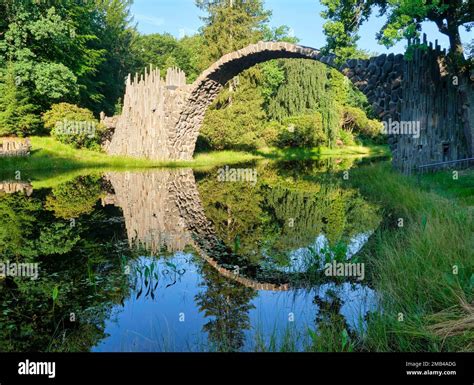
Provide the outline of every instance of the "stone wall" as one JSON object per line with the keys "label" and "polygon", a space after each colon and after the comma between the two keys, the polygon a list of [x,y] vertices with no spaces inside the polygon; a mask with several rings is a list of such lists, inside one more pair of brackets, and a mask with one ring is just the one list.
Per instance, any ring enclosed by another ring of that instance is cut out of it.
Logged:
{"label": "stone wall", "polygon": [[[114,155],[124,155],[159,160],[192,160],[197,138],[207,109],[228,81],[244,70],[264,61],[281,58],[303,58],[320,61],[341,71],[363,92],[367,94],[369,100],[374,106],[380,117],[397,114],[397,107],[387,101],[392,98],[392,88],[398,96],[402,75],[403,55],[385,55],[369,60],[349,60],[341,66],[337,64],[334,55],[323,55],[319,50],[283,42],[260,42],[226,55],[201,74],[199,78],[191,85],[186,85],[184,73],[176,69],[169,69],[165,80],[161,78],[158,70],[151,69],[141,76],[135,75],[134,79],[128,78],[122,114],[116,118],[116,129],[111,141],[106,147],[108,153]],[[114,120],[104,117],[103,122],[110,125]],[[398,100],[399,96],[393,97]]]}
{"label": "stone wall", "polygon": [[153,253],[158,253],[163,249],[172,252],[183,250],[192,240],[184,222],[181,217],[177,215],[178,209],[168,189],[168,184],[175,179],[175,171],[162,171],[156,172],[142,172],[138,173],[126,172],[112,172],[105,175],[106,180],[110,182],[115,194],[107,196],[102,203],[112,204],[122,209],[129,241],[131,245],[141,245]]}
{"label": "stone wall", "polygon": [[188,95],[184,72],[177,69],[168,69],[166,79],[161,78],[159,69],[154,69],[150,67],[149,71],[145,71],[145,74],[140,76],[136,74],[133,80],[130,75],[127,80],[123,109],[121,115],[112,119],[102,116],[102,122],[108,126],[115,125],[114,133],[110,142],[105,144],[105,150],[112,155],[125,155],[134,157],[163,160],[168,159],[170,155],[169,143],[175,136],[174,127],[179,117],[182,106]]}
{"label": "stone wall", "polygon": [[25,193],[28,197],[29,195],[30,197],[33,192],[33,186],[28,182],[11,181],[5,180],[4,181],[0,181],[0,193],[13,194],[18,192]]}
{"label": "stone wall", "polygon": [[[406,126],[417,125],[420,129],[419,137],[404,133],[396,135],[397,141],[393,156],[393,165],[402,172],[409,173],[416,171],[417,166],[440,162],[463,159],[472,156],[472,139],[473,121],[468,112],[474,107],[473,100],[473,82],[464,75],[460,74],[448,74],[446,60],[446,52],[440,48],[437,44],[433,47],[431,43],[426,46],[426,36],[423,42],[426,47],[413,50],[413,58],[404,62],[404,80],[402,90],[402,102],[400,112],[400,122]],[[416,41],[412,44],[420,45],[420,41]]]}

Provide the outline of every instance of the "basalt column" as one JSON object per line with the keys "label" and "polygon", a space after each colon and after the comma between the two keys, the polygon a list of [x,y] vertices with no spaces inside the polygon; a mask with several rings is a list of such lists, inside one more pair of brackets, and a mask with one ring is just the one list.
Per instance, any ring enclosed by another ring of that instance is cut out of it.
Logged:
{"label": "basalt column", "polygon": [[116,118],[115,131],[109,144],[105,148],[108,154],[115,155],[120,155],[157,160],[170,160],[169,142],[173,140],[176,135],[175,127],[178,120],[184,103],[188,96],[188,89],[184,72],[178,69],[169,68],[165,79],[161,78],[159,69],[151,69],[140,76],[136,75],[133,79],[128,76],[122,114]]}

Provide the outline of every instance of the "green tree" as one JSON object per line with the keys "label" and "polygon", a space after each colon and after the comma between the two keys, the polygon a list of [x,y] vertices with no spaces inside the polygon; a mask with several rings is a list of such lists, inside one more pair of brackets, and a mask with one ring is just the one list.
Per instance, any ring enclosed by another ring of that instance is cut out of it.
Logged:
{"label": "green tree", "polygon": [[387,16],[387,21],[377,35],[378,41],[388,47],[403,39],[413,38],[419,35],[422,23],[426,21],[434,22],[440,32],[449,38],[450,53],[459,60],[463,61],[463,47],[461,41],[459,29],[463,26],[468,30],[472,28],[474,21],[474,15],[473,2],[460,0],[366,0],[322,0],[322,4],[327,8],[321,14],[327,21],[324,26],[324,31],[327,37],[327,49],[343,57],[349,57],[354,55],[360,25],[367,20],[374,8],[380,9],[379,16]]}
{"label": "green tree", "polygon": [[186,73],[188,81],[195,80],[203,68],[200,63],[202,39],[199,35],[184,38],[179,40],[170,34],[166,33],[164,34],[154,34],[137,36],[132,45],[132,49],[135,59],[135,67],[137,72],[141,72],[151,64],[156,68],[159,68],[162,76],[165,76],[166,70],[170,67],[177,66]]}
{"label": "green tree", "polygon": [[36,221],[41,209],[41,202],[21,194],[16,194],[8,195],[0,194],[0,255],[4,258],[21,256],[26,258],[30,258],[36,256],[38,252],[32,240],[36,231]]}
{"label": "green tree", "polygon": [[274,97],[270,100],[266,109],[270,119],[281,121],[285,118],[290,116],[311,113],[318,109],[322,95],[326,92],[328,82],[326,68],[324,64],[303,59],[281,60],[281,65],[285,74],[285,79],[278,89]]}
{"label": "green tree", "polygon": [[67,219],[76,218],[82,215],[91,213],[93,210],[102,193],[99,177],[93,176],[83,176],[56,186],[52,191],[51,194],[47,196],[44,209],[52,211],[57,218]]}
{"label": "green tree", "polygon": [[31,103],[28,90],[21,85],[21,79],[15,75],[13,65],[9,64],[5,70],[3,70],[0,79],[0,136],[15,135],[22,137],[30,134],[36,130],[39,125],[40,121],[37,115],[37,106]]}
{"label": "green tree", "polygon": [[261,40],[264,36],[264,26],[271,15],[271,12],[264,9],[262,0],[196,0],[196,5],[208,15],[203,17],[204,25],[201,30],[203,38],[204,52],[204,56],[206,63],[206,67],[213,63],[225,54],[234,51]]}
{"label": "green tree", "polygon": [[245,340],[245,331],[250,329],[250,321],[249,312],[256,307],[250,302],[257,294],[255,290],[248,288],[221,276],[218,272],[207,264],[205,264],[199,269],[204,281],[200,286],[206,289],[195,296],[195,302],[201,312],[203,312],[209,319],[203,326],[203,332],[208,333],[208,338],[212,345],[211,348],[219,352],[227,352],[238,351],[244,346]]}
{"label": "green tree", "polygon": [[130,0],[99,0],[80,2],[69,0],[59,2],[39,1],[23,1],[3,0],[0,5],[0,10],[3,17],[0,26],[0,67],[5,67],[8,62],[13,62],[16,75],[22,79],[23,86],[27,88],[34,102],[44,110],[59,100],[76,103],[88,107],[97,113],[102,109],[110,112],[119,96],[123,93],[125,77],[131,64],[129,48],[134,30],[129,25],[131,20],[129,14]]}
{"label": "green tree", "polygon": [[92,80],[97,86],[97,93],[95,98],[90,101],[94,104],[84,102],[83,104],[88,107],[97,114],[102,110],[109,114],[114,113],[116,101],[123,96],[125,89],[125,80],[128,74],[132,71],[135,60],[134,54],[131,48],[134,41],[137,37],[137,33],[135,29],[132,25],[133,20],[130,8],[134,0],[95,0],[97,5],[99,16],[99,23],[93,25],[93,30],[97,37],[96,43],[103,54],[103,59],[98,63],[96,71]]}

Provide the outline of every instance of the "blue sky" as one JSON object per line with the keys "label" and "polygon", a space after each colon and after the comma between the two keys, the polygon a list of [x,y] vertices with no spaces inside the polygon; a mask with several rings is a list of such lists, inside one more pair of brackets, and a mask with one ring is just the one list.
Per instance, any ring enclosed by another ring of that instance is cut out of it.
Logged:
{"label": "blue sky", "polygon": [[[134,0],[132,12],[139,31],[146,34],[167,32],[177,37],[195,34],[202,25],[200,10],[195,5],[194,0]],[[322,27],[324,21],[319,14],[323,9],[318,0],[265,0],[265,8],[273,11],[270,25],[277,26],[285,24],[290,27],[295,36],[300,39],[300,44],[318,48],[322,47],[325,43],[325,38]],[[395,46],[387,49],[377,43],[375,36],[382,26],[385,20],[374,13],[369,21],[364,24],[360,31],[361,38],[358,43],[359,47],[368,51],[381,53],[390,52],[399,53],[404,52],[405,42],[400,42]],[[426,32],[430,41],[437,39],[439,44],[444,48],[448,48],[448,40],[446,36],[439,33],[434,23],[424,23],[422,32]],[[473,33],[468,33],[462,27],[461,34],[463,44],[473,38]]]}

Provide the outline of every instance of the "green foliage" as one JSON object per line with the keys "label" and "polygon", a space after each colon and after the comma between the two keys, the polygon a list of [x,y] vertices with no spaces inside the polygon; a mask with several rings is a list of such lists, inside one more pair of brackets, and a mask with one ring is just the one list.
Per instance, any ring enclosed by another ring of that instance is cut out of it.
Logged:
{"label": "green foliage", "polygon": [[338,139],[341,140],[344,145],[350,146],[355,145],[355,140],[354,135],[350,132],[343,129],[341,130],[339,130],[339,135]]}
{"label": "green foliage", "polygon": [[[205,118],[197,148],[224,149],[228,148],[245,149],[252,149],[275,144],[280,130],[277,123],[267,124],[267,105],[272,101],[285,80],[286,75],[281,61],[273,60],[258,65],[240,74],[237,78],[230,81],[228,85],[208,111]],[[202,58],[207,65],[219,58],[224,54],[244,47],[259,40],[298,42],[296,38],[289,35],[289,29],[286,25],[271,29],[266,23],[271,12],[265,11],[260,0],[227,2],[229,1],[205,1],[197,1],[197,5],[208,14],[204,19],[205,25],[202,30],[203,42],[203,48]],[[303,134],[304,128],[299,128],[297,135],[312,136],[307,132]]]}
{"label": "green foliage", "polygon": [[[118,255],[123,256],[124,251],[110,241],[116,231],[121,234],[121,230],[113,225],[95,220],[93,214],[74,228],[67,224],[57,220],[43,207],[45,194],[36,190],[31,197],[20,194],[0,194],[0,253],[5,259],[17,262],[38,263],[40,272],[36,281],[22,277],[9,277],[2,281],[0,289],[0,344],[2,351],[10,352],[27,351],[88,351],[104,338],[104,322],[112,305],[118,303],[127,294],[126,277],[120,268]],[[70,313],[76,314],[76,322],[70,323]],[[92,283],[88,275],[88,266],[92,267]],[[100,290],[96,289],[99,282]]]}
{"label": "green foliage", "polygon": [[[332,246],[341,241],[345,241],[358,234],[374,230],[380,223],[378,207],[368,202],[354,189],[343,189],[332,180],[319,183],[302,179],[300,171],[295,179],[279,175],[275,170],[258,167],[258,183],[254,186],[244,183],[223,183],[212,177],[199,181],[198,186],[204,209],[220,238],[233,250],[238,249],[237,253],[255,263],[265,254],[281,264],[287,260],[289,253],[296,249],[313,245],[316,237],[325,234]],[[294,219],[293,227],[287,224],[290,218]],[[316,168],[312,172],[321,172]]]}
{"label": "green foliage", "polygon": [[344,1],[338,0],[321,0],[322,5],[327,8],[320,15],[328,21],[322,26],[327,39],[325,50],[334,53],[340,58],[361,58],[364,54],[356,49],[356,44],[359,39],[357,32],[358,26],[370,16],[370,5],[375,1],[362,2],[355,0]]}
{"label": "green foliage", "polygon": [[347,1],[335,0],[321,0],[326,9],[321,14],[327,21],[324,25],[324,31],[327,37],[326,50],[335,53],[342,58],[357,57],[356,43],[359,38],[358,33],[359,28],[368,18],[376,7],[380,10],[379,16],[386,16],[387,20],[377,35],[379,42],[387,47],[391,47],[400,40],[413,38],[419,36],[422,23],[428,21],[434,22],[440,32],[448,36],[450,45],[450,52],[461,61],[463,61],[463,49],[460,38],[459,30],[460,26],[465,26],[469,31],[474,21],[474,15],[468,1],[457,0],[453,1],[398,0],[394,1],[384,0],[373,0],[365,1],[351,0]]}
{"label": "green foliage", "polygon": [[368,118],[364,111],[358,108],[349,106],[345,106],[343,112],[343,129],[350,132],[360,133],[367,137],[375,137],[381,134],[382,124],[377,120]]}
{"label": "green foliage", "polygon": [[281,65],[281,61],[277,60],[273,60],[260,64],[263,75],[263,81],[261,86],[262,90],[262,94],[266,105],[270,102],[277,92],[279,88],[284,82],[286,78],[284,70]]}
{"label": "green foliage", "polygon": [[325,64],[302,59],[292,59],[279,62],[285,74],[285,80],[278,88],[274,96],[269,102],[266,108],[269,118],[280,121],[289,116],[303,114],[314,111],[318,109],[321,96],[325,93],[327,84],[327,74]]}
{"label": "green foliage", "polygon": [[77,78],[71,70],[61,63],[45,63],[34,68],[33,80],[37,94],[41,97],[52,102],[62,99],[73,99],[78,93],[79,87],[77,84]]}
{"label": "green foliage", "polygon": [[295,44],[299,42],[299,39],[295,36],[290,35],[290,28],[285,25],[280,26],[271,28],[267,25],[263,25],[263,41],[272,41],[287,42]]}
{"label": "green foliage", "polygon": [[28,94],[28,90],[21,85],[16,76],[14,70],[13,65],[10,63],[5,71],[1,71],[0,84],[0,136],[6,136],[10,135],[25,136],[32,134],[39,128],[40,121],[36,114],[35,114],[37,107],[30,102],[30,98]]}
{"label": "green foliage", "polygon": [[52,193],[46,197],[45,209],[53,211],[57,218],[68,219],[77,218],[82,215],[91,213],[95,205],[100,198],[101,194],[101,187],[97,177],[89,176],[76,178],[75,180],[64,183],[52,189]]}
{"label": "green foliage", "polygon": [[132,45],[132,51],[135,57],[135,66],[137,72],[141,72],[151,64],[155,67],[160,69],[162,77],[166,75],[166,70],[171,67],[178,67],[186,73],[187,81],[194,81],[203,69],[200,60],[202,42],[202,38],[198,35],[183,38],[179,40],[167,33],[163,34],[154,34],[137,36]]}
{"label": "green foliage", "polygon": [[[366,334],[362,342],[366,350],[392,351],[471,351],[474,334],[468,322],[472,314],[473,291],[470,281],[474,268],[474,239],[471,235],[474,230],[474,223],[467,207],[449,194],[449,188],[459,188],[458,181],[453,181],[451,173],[442,172],[433,177],[446,180],[442,185],[423,183],[421,189],[415,178],[404,177],[394,171],[389,164],[384,163],[354,170],[350,180],[352,184],[370,199],[383,203],[385,212],[389,213],[383,227],[361,255],[369,263],[366,269],[372,273],[375,291],[383,294],[380,306],[385,311],[375,313],[368,321]],[[394,225],[394,219],[404,217],[404,225],[402,229]],[[404,313],[404,322],[399,322],[394,314]],[[421,176],[422,183],[432,180],[433,176]],[[453,266],[459,266],[459,274],[453,274]],[[469,194],[471,186],[464,191]],[[466,179],[466,188],[470,181]],[[450,199],[441,196],[446,194]]]}
{"label": "green foliage", "polygon": [[264,99],[259,88],[256,85],[256,81],[255,76],[260,74],[259,69],[251,69],[239,76],[240,83],[236,91],[226,90],[222,93],[210,108],[206,115],[201,132],[202,140],[206,141],[214,149],[220,150],[232,148],[237,149],[251,150],[265,145],[263,139],[265,126],[263,123],[266,117],[263,107]]}
{"label": "green foliage", "polygon": [[272,13],[264,9],[262,0],[236,0],[231,3],[227,0],[196,0],[196,4],[202,11],[206,12],[206,16],[201,19],[204,21],[204,26],[201,31],[203,38],[203,57],[206,67],[227,53],[235,51],[252,43],[255,43],[264,37],[264,26]]}
{"label": "green foliage", "polygon": [[238,252],[238,254],[246,257],[252,262],[258,261],[259,257],[259,251],[255,246],[264,235],[263,232],[262,222],[265,222],[265,214],[262,210],[261,205],[263,197],[259,192],[259,185],[253,186],[245,182],[239,183],[223,183],[213,178],[208,178],[199,184],[200,195],[202,198],[207,217],[212,221],[214,228],[224,242],[233,250]]}
{"label": "green foliage", "polygon": [[26,88],[35,105],[39,105],[43,111],[53,103],[61,101],[76,103],[90,108],[96,113],[102,110],[112,113],[114,103],[124,90],[124,79],[132,64],[130,46],[135,31],[129,26],[130,20],[129,8],[132,0],[102,0],[82,2],[66,1],[52,3],[48,1],[5,1],[0,4],[0,11],[2,18],[0,25],[0,35],[4,38],[0,42],[0,67],[5,67],[8,62],[13,63],[16,75],[21,78],[22,86]]}
{"label": "green foliage", "polygon": [[43,114],[44,127],[49,130],[52,136],[62,143],[71,144],[77,148],[100,149],[101,140],[106,128],[98,123],[90,110],[66,103],[59,103],[52,106],[50,110]]}
{"label": "green foliage", "polygon": [[319,146],[324,144],[326,140],[326,137],[323,131],[322,120],[321,114],[318,112],[306,115],[302,115],[285,118],[282,123],[282,128],[279,133],[277,141],[278,145],[282,147],[310,147],[308,148]]}
{"label": "green foliage", "polygon": [[21,255],[27,258],[32,257],[37,255],[37,250],[32,239],[34,236],[36,228],[35,224],[41,205],[39,201],[29,198],[24,195],[16,194],[8,195],[0,194],[0,255],[5,258]]}
{"label": "green foliage", "polygon": [[65,103],[59,103],[53,105],[48,111],[43,114],[44,127],[50,131],[54,129],[57,123],[65,120],[76,121],[96,121],[91,111],[84,108],[81,108],[76,105]]}
{"label": "green foliage", "polygon": [[80,237],[72,226],[68,222],[67,224],[58,222],[55,222],[42,228],[38,241],[38,249],[42,255],[52,255],[57,254],[62,255],[70,252],[80,239]]}

